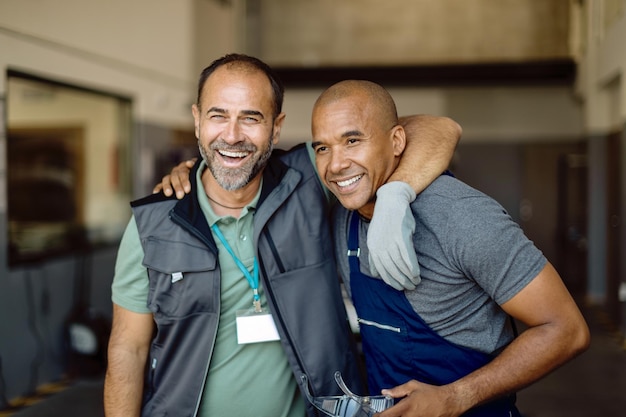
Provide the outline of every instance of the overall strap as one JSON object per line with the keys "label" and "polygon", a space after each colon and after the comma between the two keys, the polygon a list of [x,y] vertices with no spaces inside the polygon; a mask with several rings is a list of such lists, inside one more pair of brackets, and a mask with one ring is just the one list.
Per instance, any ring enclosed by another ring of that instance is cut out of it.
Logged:
{"label": "overall strap", "polygon": [[350,213],[350,220],[348,236],[348,248],[347,255],[349,260],[349,264],[351,273],[355,273],[359,271],[360,267],[359,260],[360,253],[360,249],[358,239],[359,216],[357,212],[354,211]]}

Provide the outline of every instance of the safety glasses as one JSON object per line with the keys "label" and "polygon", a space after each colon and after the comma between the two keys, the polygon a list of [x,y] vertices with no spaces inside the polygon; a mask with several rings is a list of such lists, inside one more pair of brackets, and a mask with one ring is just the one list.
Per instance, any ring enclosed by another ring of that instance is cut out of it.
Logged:
{"label": "safety glasses", "polygon": [[334,374],[336,382],[345,395],[339,396],[333,396],[313,397],[309,390],[308,383],[308,379],[306,375],[301,376],[307,398],[313,405],[328,416],[339,417],[369,417],[390,407],[394,404],[393,398],[388,396],[358,396],[350,391],[344,382],[339,371]]}

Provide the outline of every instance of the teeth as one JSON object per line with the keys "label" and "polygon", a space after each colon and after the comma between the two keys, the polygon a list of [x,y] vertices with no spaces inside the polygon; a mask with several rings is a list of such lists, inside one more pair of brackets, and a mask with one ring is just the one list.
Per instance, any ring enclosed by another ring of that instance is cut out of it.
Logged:
{"label": "teeth", "polygon": [[341,187],[346,187],[356,182],[362,178],[362,174],[358,176],[354,177],[344,181],[337,181],[337,184]]}
{"label": "teeth", "polygon": [[234,158],[242,158],[247,156],[249,154],[246,152],[240,152],[228,151],[220,150],[219,153],[224,156]]}

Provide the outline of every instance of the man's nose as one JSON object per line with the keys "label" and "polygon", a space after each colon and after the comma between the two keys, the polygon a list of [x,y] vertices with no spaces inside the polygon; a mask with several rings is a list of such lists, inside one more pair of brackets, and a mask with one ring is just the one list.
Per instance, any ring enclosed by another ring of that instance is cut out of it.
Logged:
{"label": "man's nose", "polygon": [[329,169],[330,167],[331,172],[337,173],[340,172],[349,166],[350,163],[345,152],[341,149],[335,149],[331,151]]}
{"label": "man's nose", "polygon": [[231,143],[235,143],[241,141],[241,127],[237,119],[230,119],[224,128],[223,134],[223,138],[226,142]]}

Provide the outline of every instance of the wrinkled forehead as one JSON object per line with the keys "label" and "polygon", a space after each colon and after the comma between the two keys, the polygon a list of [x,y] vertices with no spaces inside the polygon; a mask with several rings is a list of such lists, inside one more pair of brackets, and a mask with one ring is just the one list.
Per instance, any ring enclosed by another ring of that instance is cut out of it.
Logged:
{"label": "wrinkled forehead", "polygon": [[265,74],[258,70],[241,69],[237,67],[232,69],[224,67],[220,67],[212,74],[207,79],[204,86],[200,102],[203,107],[210,106],[223,106],[236,104],[241,105],[247,104],[249,106],[257,108],[262,108],[270,117],[272,114],[274,95],[269,80]]}

